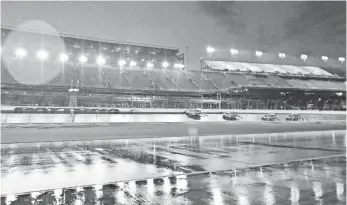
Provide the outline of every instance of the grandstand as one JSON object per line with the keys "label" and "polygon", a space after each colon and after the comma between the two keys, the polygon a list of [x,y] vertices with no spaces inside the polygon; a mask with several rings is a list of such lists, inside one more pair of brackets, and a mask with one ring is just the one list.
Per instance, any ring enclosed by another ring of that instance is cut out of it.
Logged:
{"label": "grandstand", "polygon": [[[184,55],[175,48],[116,42],[74,36],[63,34],[56,35],[63,40],[68,54],[69,60],[62,62],[55,60],[40,60],[29,54],[21,59],[13,55],[13,51],[17,46],[2,48],[1,77],[2,94],[1,104],[5,105],[70,106],[114,107],[191,108],[232,109],[319,109],[340,110],[345,109],[346,83],[346,78],[338,76],[318,67],[310,66],[267,64],[240,62],[207,60],[201,59],[201,68],[190,70],[183,69]],[[58,72],[47,80],[38,84],[28,82],[12,74],[11,69],[26,66],[36,67],[42,71],[57,70]],[[39,35],[42,39],[56,34],[47,34],[19,30],[24,35]],[[6,42],[6,37],[14,30],[7,28],[2,28],[2,40]],[[101,64],[96,61],[100,49],[107,62]],[[88,62],[78,62],[82,54],[88,56]],[[22,43],[21,47],[25,48],[26,44]],[[19,38],[17,42],[24,42]]]}

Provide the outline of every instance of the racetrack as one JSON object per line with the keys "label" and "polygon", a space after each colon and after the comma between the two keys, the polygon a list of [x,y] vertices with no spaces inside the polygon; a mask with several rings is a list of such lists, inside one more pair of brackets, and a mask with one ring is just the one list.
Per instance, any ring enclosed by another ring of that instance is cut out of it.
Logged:
{"label": "racetrack", "polygon": [[243,134],[270,133],[297,132],[308,131],[339,130],[345,130],[346,126],[345,121],[336,122],[328,121],[324,122],[319,122],[235,122],[203,122],[181,123],[159,123],[105,124],[97,125],[93,124],[79,125],[70,124],[48,125],[14,125],[2,127],[2,136],[1,143],[27,143],[34,142],[57,141],[92,140],[102,140],[121,139],[142,138],[165,137],[196,136],[220,135]]}

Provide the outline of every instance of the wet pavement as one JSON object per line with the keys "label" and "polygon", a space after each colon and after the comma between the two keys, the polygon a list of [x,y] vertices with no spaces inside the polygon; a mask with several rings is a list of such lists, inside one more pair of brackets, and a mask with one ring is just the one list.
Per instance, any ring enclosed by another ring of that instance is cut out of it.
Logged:
{"label": "wet pavement", "polygon": [[265,122],[261,121],[257,122],[236,121],[216,122],[201,122],[179,123],[127,123],[105,124],[12,124],[2,125],[1,130],[1,143],[19,143],[44,142],[86,140],[84,141],[99,140],[132,139],[172,137],[192,136],[196,135],[205,136],[247,134],[272,133],[295,132],[302,131],[346,130],[346,121],[327,121],[315,122],[308,121],[304,122]]}
{"label": "wet pavement", "polygon": [[345,131],[321,131],[319,132],[275,133],[243,135],[232,135],[201,137],[165,138],[101,141],[57,142],[18,144],[3,144],[1,154],[2,171],[1,182],[2,204],[162,204],[346,204],[346,161],[345,154],[346,148]]}

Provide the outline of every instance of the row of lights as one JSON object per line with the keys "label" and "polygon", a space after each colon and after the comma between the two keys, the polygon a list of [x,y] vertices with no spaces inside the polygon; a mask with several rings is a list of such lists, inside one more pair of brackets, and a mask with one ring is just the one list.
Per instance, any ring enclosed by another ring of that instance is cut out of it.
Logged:
{"label": "row of lights", "polygon": [[[206,49],[207,53],[209,54],[213,54],[215,52],[215,48],[208,46]],[[238,54],[240,52],[236,49],[230,49],[230,54],[234,56]],[[255,51],[255,57],[256,55],[259,59],[263,54],[263,52],[261,51]],[[284,59],[286,56],[286,54],[284,53],[279,53],[278,56],[279,58]],[[307,55],[303,54],[300,56],[303,61],[306,61],[308,57]],[[328,61],[329,58],[326,56],[322,56],[321,58],[324,62]],[[338,60],[342,63],[344,63],[345,59],[345,57],[339,57]]]}
{"label": "row of lights", "polygon": [[[15,51],[15,56],[18,58],[23,58],[27,56],[27,51],[23,48],[17,48]],[[48,52],[42,49],[36,53],[36,57],[41,60],[46,60],[49,56]],[[102,56],[101,55],[97,57],[96,62],[99,65],[103,65],[106,63],[106,59]],[[59,61],[64,62],[68,61],[69,57],[67,54],[63,53],[62,52],[59,56]],[[86,63],[88,60],[87,56],[83,55],[80,55],[78,59],[79,63]],[[118,65],[122,67],[126,65],[128,63],[124,60],[118,60]],[[130,61],[129,64],[130,67],[135,67],[137,66],[137,62],[135,61]],[[184,64],[174,64],[174,68],[178,68],[180,69],[184,68]],[[162,67],[165,68],[169,67],[170,64],[165,61],[162,63]],[[148,62],[146,66],[148,67],[146,68],[153,68],[154,64],[150,62]]]}

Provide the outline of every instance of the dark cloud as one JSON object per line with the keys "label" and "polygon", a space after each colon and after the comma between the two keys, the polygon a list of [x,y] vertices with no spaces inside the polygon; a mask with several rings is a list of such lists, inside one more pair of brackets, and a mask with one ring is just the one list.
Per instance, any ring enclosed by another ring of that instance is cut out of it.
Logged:
{"label": "dark cloud", "polygon": [[289,19],[285,22],[286,32],[287,36],[292,36],[290,37],[295,38],[307,40],[311,39],[311,41],[316,40],[320,40],[326,43],[345,45],[346,43],[345,38],[346,40],[346,4],[345,0],[340,2],[306,2],[301,9],[300,13],[294,15]]}
{"label": "dark cloud", "polygon": [[240,14],[242,10],[242,7],[238,6],[235,2],[232,1],[228,2],[212,2],[200,1],[197,3],[200,10],[200,11],[205,13],[215,18],[220,25],[225,26],[227,27],[229,31],[233,31],[235,33],[239,33],[243,32],[245,28],[245,24],[244,23],[240,18]]}
{"label": "dark cloud", "polygon": [[[346,2],[341,2],[198,2],[199,11],[205,13],[214,19],[216,23],[226,28],[230,34],[239,42],[248,47],[254,47],[266,50],[279,50],[283,49],[296,55],[303,52],[310,54],[320,54],[319,51],[325,52],[328,55],[345,55],[346,39]],[[334,50],[340,54],[334,54]]]}

